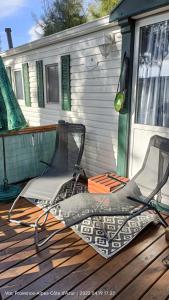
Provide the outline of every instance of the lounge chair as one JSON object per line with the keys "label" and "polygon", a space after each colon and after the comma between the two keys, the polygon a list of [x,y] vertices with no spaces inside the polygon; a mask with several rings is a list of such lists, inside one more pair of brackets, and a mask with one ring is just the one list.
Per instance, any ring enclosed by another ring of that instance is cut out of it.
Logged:
{"label": "lounge chair", "polygon": [[[42,175],[29,181],[14,202],[9,212],[9,221],[15,223],[26,226],[35,227],[34,223],[25,222],[22,220],[17,220],[13,218],[12,214],[17,202],[22,198],[39,200],[47,203],[46,207],[50,206],[58,201],[62,200],[67,197],[67,193],[66,184],[73,180],[73,187],[71,193],[73,195],[78,181],[80,176],[85,174],[84,170],[80,166],[84,148],[85,136],[85,126],[81,124],[75,124],[67,123],[64,121],[59,121],[58,127],[58,131],[56,133],[56,138],[55,149],[51,161],[49,162],[40,161],[46,165],[46,167]],[[44,222],[40,226],[44,223],[47,219],[48,214],[46,214]],[[62,188],[65,186],[65,189]]]}
{"label": "lounge chair", "polygon": [[[146,211],[152,211],[157,214],[162,225],[166,228],[168,225],[164,218],[156,207],[156,201],[160,201],[163,188],[168,179],[169,173],[169,139],[161,137],[156,135],[151,138],[149,144],[142,167],[138,173],[120,190],[112,194],[99,194],[81,193],[73,196],[53,205],[37,219],[35,230],[35,239],[37,247],[44,245],[47,241],[57,233],[61,233],[65,229],[79,223],[88,217],[105,216],[126,216],[125,220],[117,232],[113,236],[109,236],[104,228],[102,228],[109,241],[114,239],[116,235],[120,232],[125,224],[130,220]],[[43,217],[52,209],[57,206],[61,212],[65,227],[53,233],[42,241],[39,241],[38,234],[39,233],[38,226],[41,219]]]}

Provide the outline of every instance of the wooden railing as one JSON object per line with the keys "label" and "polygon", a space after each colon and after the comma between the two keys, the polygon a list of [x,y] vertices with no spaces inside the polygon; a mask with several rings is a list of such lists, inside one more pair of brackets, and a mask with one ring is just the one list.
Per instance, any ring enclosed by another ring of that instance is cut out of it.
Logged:
{"label": "wooden railing", "polygon": [[2,137],[6,137],[10,136],[19,135],[35,133],[42,132],[46,132],[55,130],[58,126],[58,124],[53,124],[49,125],[44,125],[40,126],[28,127],[23,129],[17,130],[13,130],[8,132],[4,134],[1,134],[0,132],[0,138]]}

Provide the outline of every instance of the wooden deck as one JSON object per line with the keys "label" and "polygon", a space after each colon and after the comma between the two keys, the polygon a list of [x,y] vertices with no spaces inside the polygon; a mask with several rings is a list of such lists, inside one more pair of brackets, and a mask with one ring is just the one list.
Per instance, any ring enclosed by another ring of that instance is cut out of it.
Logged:
{"label": "wooden deck", "polygon": [[[169,243],[165,240],[164,229],[160,226],[151,226],[138,237],[127,248],[110,260],[105,259],[95,252],[95,250],[78,237],[72,230],[66,230],[61,234],[55,237],[37,253],[35,249],[33,235],[33,229],[16,226],[7,222],[7,212],[11,204],[0,204],[0,251],[0,288],[3,299],[61,299],[103,299],[134,300],[138,299],[151,300],[169,299],[169,270],[166,269],[161,262],[162,258],[169,254]],[[16,209],[18,218],[23,210],[25,217],[31,212],[33,218],[38,215],[40,211],[37,207],[34,207],[29,203],[22,200],[20,208]],[[52,232],[56,228],[62,226],[50,215],[48,222],[48,231]],[[45,231],[40,234],[44,237]]]}

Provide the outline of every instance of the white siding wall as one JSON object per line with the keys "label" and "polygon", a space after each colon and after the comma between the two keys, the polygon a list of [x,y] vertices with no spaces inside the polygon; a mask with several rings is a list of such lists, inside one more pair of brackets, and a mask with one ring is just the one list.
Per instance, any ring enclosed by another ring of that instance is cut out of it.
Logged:
{"label": "white siding wall", "polygon": [[[116,169],[118,125],[118,114],[114,111],[113,104],[116,91],[120,71],[121,59],[121,35],[118,27],[112,27],[93,33],[88,34],[84,36],[71,39],[35,50],[28,51],[21,54],[11,56],[4,59],[6,65],[11,65],[13,70],[21,68],[22,63],[29,62],[31,95],[32,107],[25,107],[24,100],[19,101],[24,114],[30,125],[39,125],[55,123],[60,119],[64,119],[71,122],[80,122],[86,125],[87,132],[85,150],[83,161],[89,175]],[[71,58],[71,88],[72,108],[71,112],[61,111],[61,104],[46,104],[44,108],[38,108],[37,97],[36,74],[35,64],[36,60],[42,59],[45,64],[60,62],[60,55],[70,54]],[[98,45],[99,41],[103,34],[103,32],[108,33],[115,33],[115,39],[111,53],[106,59],[101,54]],[[89,68],[89,63],[91,58],[96,59],[97,65],[93,68]]]}

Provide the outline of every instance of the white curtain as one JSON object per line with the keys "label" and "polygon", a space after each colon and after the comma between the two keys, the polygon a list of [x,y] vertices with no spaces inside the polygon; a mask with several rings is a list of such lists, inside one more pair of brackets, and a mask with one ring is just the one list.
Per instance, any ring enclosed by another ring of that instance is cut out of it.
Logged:
{"label": "white curtain", "polygon": [[142,124],[157,126],[162,126],[169,127],[169,21],[165,21],[157,24],[155,24],[141,28],[140,35],[140,44],[139,63],[138,74],[137,97],[137,107],[136,122]]}

